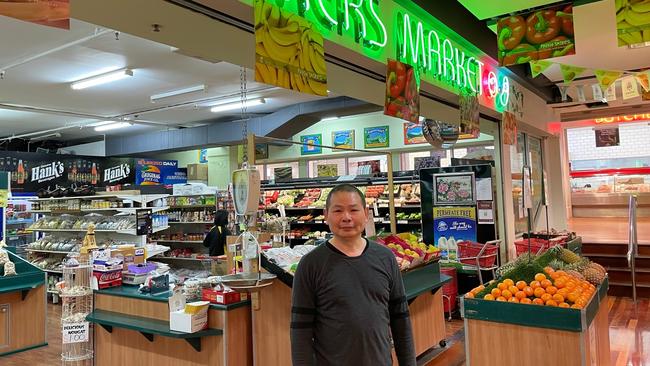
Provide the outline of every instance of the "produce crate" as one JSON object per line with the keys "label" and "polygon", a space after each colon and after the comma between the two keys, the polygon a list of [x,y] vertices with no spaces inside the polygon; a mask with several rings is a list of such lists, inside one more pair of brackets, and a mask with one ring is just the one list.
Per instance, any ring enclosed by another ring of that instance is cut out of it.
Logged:
{"label": "produce crate", "polygon": [[[457,242],[458,251],[459,253],[458,257],[461,263],[472,265],[476,265],[476,260],[473,258],[477,257],[485,245],[480,243],[467,241]],[[488,245],[479,258],[479,264],[481,268],[487,268],[495,265],[496,258],[499,247],[496,245]]]}
{"label": "produce crate", "polygon": [[534,305],[495,301],[462,297],[461,302],[461,313],[463,318],[510,324],[575,332],[581,332],[586,330],[594,319],[602,301],[606,296],[609,285],[607,276],[604,281],[597,289],[589,303],[582,309],[576,309]]}

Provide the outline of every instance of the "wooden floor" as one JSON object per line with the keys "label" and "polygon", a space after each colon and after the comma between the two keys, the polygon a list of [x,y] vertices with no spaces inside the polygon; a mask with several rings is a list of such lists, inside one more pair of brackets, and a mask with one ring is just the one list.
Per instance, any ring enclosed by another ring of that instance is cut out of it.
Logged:
{"label": "wooden floor", "polygon": [[[635,307],[630,298],[621,298],[611,297],[609,302],[611,366],[635,366],[650,365],[650,299],[640,299]],[[0,366],[49,366],[59,364],[61,348],[61,337],[59,329],[60,305],[48,304],[48,338],[49,346],[5,357],[0,357]],[[463,321],[456,319],[447,323],[448,344],[446,350],[425,366],[434,366],[443,365],[448,366],[465,365],[465,351],[463,339]]]}
{"label": "wooden floor", "polygon": [[[623,244],[628,244],[628,218],[571,218],[568,222],[568,229],[576,233],[583,238],[583,243]],[[637,221],[637,235],[639,243],[650,244],[650,218],[639,218]]]}

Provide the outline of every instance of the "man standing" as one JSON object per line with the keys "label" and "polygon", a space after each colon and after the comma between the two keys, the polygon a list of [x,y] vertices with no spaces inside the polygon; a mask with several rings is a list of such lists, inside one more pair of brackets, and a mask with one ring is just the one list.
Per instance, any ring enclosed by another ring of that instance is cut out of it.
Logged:
{"label": "man standing", "polygon": [[364,196],[357,188],[349,184],[341,184],[332,189],[326,200],[325,217],[333,236],[327,243],[318,247],[301,259],[293,281],[291,331],[292,358],[294,366],[392,366],[391,347],[391,333],[400,366],[416,366],[416,361],[409,312],[401,275],[395,257],[389,249],[361,237],[369,215]]}

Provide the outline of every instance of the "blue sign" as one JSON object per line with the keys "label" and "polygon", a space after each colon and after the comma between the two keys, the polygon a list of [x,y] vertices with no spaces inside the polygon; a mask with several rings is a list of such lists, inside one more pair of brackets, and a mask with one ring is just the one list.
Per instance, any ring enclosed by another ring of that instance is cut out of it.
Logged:
{"label": "blue sign", "polygon": [[154,160],[140,159],[136,161],[136,185],[167,185],[181,183],[186,183],[186,172],[178,168],[178,161],[174,160]]}
{"label": "blue sign", "polygon": [[463,241],[477,241],[476,211],[474,207],[455,206],[453,207],[433,207],[433,223],[434,241],[436,246],[443,250],[443,257],[447,257],[450,259],[456,259],[456,243]]}
{"label": "blue sign", "polygon": [[206,149],[200,149],[199,154],[199,163],[208,163],[208,150]]}

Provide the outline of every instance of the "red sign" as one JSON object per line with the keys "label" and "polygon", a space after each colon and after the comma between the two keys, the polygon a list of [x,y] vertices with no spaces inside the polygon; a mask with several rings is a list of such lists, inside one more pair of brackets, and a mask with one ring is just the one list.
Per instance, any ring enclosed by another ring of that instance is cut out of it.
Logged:
{"label": "red sign", "polygon": [[643,121],[650,120],[650,113],[644,113],[640,114],[628,115],[599,118],[592,120],[593,123],[598,124],[616,123],[623,122],[628,122]]}

